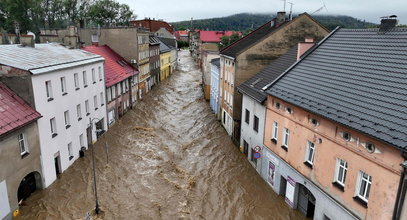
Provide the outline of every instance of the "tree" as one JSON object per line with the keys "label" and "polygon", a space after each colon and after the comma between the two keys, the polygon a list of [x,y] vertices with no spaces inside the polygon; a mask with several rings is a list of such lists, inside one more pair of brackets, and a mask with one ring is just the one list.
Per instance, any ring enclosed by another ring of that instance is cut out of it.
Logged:
{"label": "tree", "polygon": [[88,17],[95,23],[102,26],[107,25],[107,26],[116,25],[124,25],[129,23],[130,19],[134,16],[132,11],[129,6],[125,4],[121,4],[113,0],[98,0],[93,4],[89,6],[88,13]]}
{"label": "tree", "polygon": [[233,32],[231,36],[222,36],[221,39],[220,43],[219,48],[222,49],[228,46],[236,41],[240,39],[240,36],[238,32]]}

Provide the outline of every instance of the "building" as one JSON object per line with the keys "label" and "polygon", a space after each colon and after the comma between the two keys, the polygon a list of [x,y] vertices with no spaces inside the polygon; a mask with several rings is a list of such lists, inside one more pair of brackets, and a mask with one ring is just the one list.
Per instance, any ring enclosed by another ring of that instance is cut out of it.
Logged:
{"label": "building", "polygon": [[176,38],[176,40],[181,41],[189,42],[189,30],[184,30],[182,31],[175,31],[175,34],[174,34]]}
{"label": "building", "polygon": [[150,74],[152,79],[151,81],[153,86],[158,84],[160,80],[160,42],[158,38],[157,40],[157,37],[150,35],[149,38],[149,45],[150,55],[149,59],[150,67]]}
{"label": "building", "polygon": [[107,114],[107,120],[108,126],[112,125],[132,107],[131,102],[132,98],[132,94],[130,89],[132,84],[131,79],[139,73],[137,69],[136,69],[130,64],[122,57],[114,51],[107,45],[101,46],[93,45],[95,46],[87,46],[82,48],[82,49],[91,53],[97,54],[103,57],[105,61],[104,65],[105,81],[106,92]]}
{"label": "building", "polygon": [[171,49],[164,43],[160,40],[160,81],[162,81],[169,77],[169,76],[171,73]]}
{"label": "building", "polygon": [[174,34],[174,30],[173,26],[162,20],[158,20],[147,18],[146,18],[142,20],[135,20],[130,22],[136,27],[141,27],[149,29],[150,32],[154,33],[160,30],[160,28],[164,28],[167,31],[173,35]]}
{"label": "building", "polygon": [[307,37],[318,41],[328,34],[328,30],[316,21],[309,15],[305,13],[301,14],[292,20],[287,19],[284,12],[279,12],[273,20],[263,25],[244,37],[225,48],[221,50],[220,54],[221,72],[221,96],[220,101],[222,108],[221,112],[222,116],[222,123],[225,128],[234,141],[238,143],[240,140],[240,134],[242,95],[237,92],[237,86],[244,82],[264,68],[274,60],[286,53],[291,48]]}
{"label": "building", "polygon": [[1,52],[0,57],[0,80],[38,111],[43,117],[37,120],[42,163],[42,172],[45,188],[56,180],[57,176],[69,167],[79,156],[79,151],[87,147],[89,143],[97,140],[99,135],[107,129],[105,98],[105,84],[103,62],[103,57],[76,49],[70,49],[55,43],[48,44],[37,44],[24,47],[20,45],[0,45]]}
{"label": "building", "polygon": [[169,73],[173,73],[176,69],[178,64],[178,51],[177,40],[176,42],[175,38],[168,38],[158,37],[160,41],[164,43],[169,49],[170,47],[171,52],[171,56],[170,63],[171,72]]}
{"label": "building", "polygon": [[[43,181],[41,163],[40,142],[39,144],[37,120],[42,116],[4,84],[0,82],[0,175],[0,219],[8,220],[12,219],[13,213],[18,212],[19,206],[19,202],[29,197],[31,193],[37,189],[43,187]],[[3,72],[0,69],[0,76]]]}
{"label": "building", "polygon": [[395,213],[401,214],[404,199],[399,192],[403,191],[402,165],[407,159],[407,129],[405,125],[407,117],[404,100],[407,95],[407,69],[405,51],[407,44],[407,28],[395,28],[396,19],[384,19],[380,28],[372,29],[347,29],[337,28],[299,61],[269,85],[264,88],[268,95],[264,140],[264,144],[270,151],[263,156],[269,161],[269,178],[273,180],[273,189],[284,196],[290,206],[298,209],[306,215],[315,219],[397,219]]}
{"label": "building", "polygon": [[237,87],[238,91],[242,94],[242,115],[241,117],[243,120],[241,124],[240,139],[239,143],[242,151],[251,163],[266,181],[268,176],[267,162],[263,162],[263,156],[257,159],[254,157],[256,145],[260,150],[261,155],[265,155],[267,148],[263,149],[264,131],[266,112],[266,106],[267,94],[262,90],[264,86],[270,83],[280,76],[283,72],[296,62],[303,53],[313,45],[313,43],[305,43],[310,46],[301,50],[302,46],[293,46],[288,52],[277,59],[261,71]]}
{"label": "building", "polygon": [[143,30],[139,29],[138,32],[137,36],[138,40],[138,50],[137,65],[140,72],[139,75],[139,86],[138,84],[139,92],[139,98],[142,99],[149,91],[153,83],[153,81],[150,76],[150,66],[149,62],[150,52],[150,42],[149,38],[150,32],[146,31],[148,30]]}
{"label": "building", "polygon": [[210,105],[212,109],[217,116],[218,117],[219,116],[218,111],[219,113],[219,88],[220,68],[220,58],[216,59],[213,59],[211,62],[211,78],[210,97]]}

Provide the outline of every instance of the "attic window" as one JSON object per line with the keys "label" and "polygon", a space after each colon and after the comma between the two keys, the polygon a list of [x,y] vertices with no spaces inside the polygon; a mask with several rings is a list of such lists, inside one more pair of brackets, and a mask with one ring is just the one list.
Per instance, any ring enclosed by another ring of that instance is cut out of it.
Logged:
{"label": "attic window", "polygon": [[342,132],[341,137],[342,135],[342,138],[346,141],[350,141],[351,139],[351,134],[347,132]]}
{"label": "attic window", "polygon": [[275,106],[277,109],[280,109],[281,105],[278,101],[277,103],[276,101]]}
{"label": "attic window", "polygon": [[365,144],[367,145],[365,146],[367,151],[370,153],[373,153],[375,150],[375,145],[372,143],[369,142]]}
{"label": "attic window", "polygon": [[318,120],[314,118],[311,118],[310,121],[311,124],[315,126],[318,126],[319,124]]}
{"label": "attic window", "polygon": [[291,107],[287,107],[285,108],[286,112],[288,112],[289,114],[293,114],[293,111]]}
{"label": "attic window", "polygon": [[259,82],[263,79],[261,78],[259,78],[252,83],[251,84],[250,86],[253,87]]}

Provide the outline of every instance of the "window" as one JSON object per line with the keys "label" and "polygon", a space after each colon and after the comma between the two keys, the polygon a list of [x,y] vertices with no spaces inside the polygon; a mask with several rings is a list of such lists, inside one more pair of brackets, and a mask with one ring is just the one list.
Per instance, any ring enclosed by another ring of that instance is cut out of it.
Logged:
{"label": "window", "polygon": [[282,147],[287,150],[288,149],[289,137],[290,132],[288,128],[284,128],[283,139],[283,143]]}
{"label": "window", "polygon": [[79,80],[78,73],[75,73],[74,76],[74,80],[75,90],[79,90]]}
{"label": "window", "polygon": [[83,135],[82,133],[79,137],[79,139],[80,147],[84,147],[84,142]]}
{"label": "window", "polygon": [[76,108],[77,110],[77,116],[79,122],[82,118],[81,110],[81,106],[79,103]]}
{"label": "window", "polygon": [[97,96],[94,96],[94,107],[96,111],[98,108],[97,100]]}
{"label": "window", "polygon": [[92,81],[94,85],[96,83],[96,79],[95,72],[94,68],[92,68]]}
{"label": "window", "polygon": [[68,148],[69,160],[72,160],[74,156],[73,155],[72,145],[71,141],[68,145]]}
{"label": "window", "polygon": [[309,120],[312,125],[314,126],[318,126],[319,124],[318,120],[314,118],[312,118]]}
{"label": "window", "polygon": [[341,159],[337,158],[336,162],[335,177],[334,179],[335,183],[340,185],[342,190],[345,185],[346,176],[347,170],[347,166],[348,168],[347,162]]}
{"label": "window", "polygon": [[372,177],[366,173],[362,171],[359,171],[358,181],[356,191],[356,196],[364,202],[366,203],[368,202],[370,190],[372,182]]}
{"label": "window", "polygon": [[102,71],[101,67],[98,67],[98,69],[99,81],[102,81],[103,79]]}
{"label": "window", "polygon": [[104,104],[104,96],[102,91],[100,94],[100,98],[101,106],[105,105]]}
{"label": "window", "polygon": [[23,156],[27,154],[28,154],[28,148],[27,143],[25,137],[26,136],[22,133],[18,135],[18,140],[20,151],[20,155]]}
{"label": "window", "polygon": [[254,149],[252,147],[251,149],[251,158],[250,158],[252,162],[256,165],[257,165],[257,160],[254,156],[255,152],[256,153]]}
{"label": "window", "polygon": [[274,139],[275,144],[277,142],[278,128],[278,123],[274,121],[273,123],[272,132],[272,142]]}
{"label": "window", "polygon": [[347,132],[342,132],[342,138],[346,141],[350,141],[351,139],[351,134]]}
{"label": "window", "polygon": [[48,100],[48,101],[52,101],[53,100],[52,89],[51,81],[47,81],[45,82],[46,86],[46,92]]}
{"label": "window", "polygon": [[276,101],[275,106],[277,109],[280,109],[281,105],[278,101],[277,103]]}
{"label": "window", "polygon": [[122,90],[121,83],[116,84],[117,86],[117,90],[118,96],[120,96],[122,92]]}
{"label": "window", "polygon": [[50,124],[51,132],[53,139],[56,135],[57,136],[56,120],[55,117],[50,119]]}
{"label": "window", "polygon": [[373,153],[374,152],[376,147],[375,146],[373,143],[368,143],[370,142],[366,143],[366,149],[369,153]]}
{"label": "window", "polygon": [[254,120],[253,127],[254,131],[258,132],[259,121],[258,117],[254,115]]}
{"label": "window", "polygon": [[116,97],[116,85],[114,85],[111,87],[112,93],[112,99],[114,100]]}
{"label": "window", "polygon": [[70,124],[69,111],[65,111],[64,113],[64,117],[65,125],[66,129],[70,127]]}
{"label": "window", "polygon": [[89,102],[87,99],[85,102],[85,108],[86,116],[88,116],[90,114],[89,109]]}
{"label": "window", "polygon": [[288,107],[285,108],[286,112],[288,112],[289,114],[293,114],[293,112],[292,108]]}
{"label": "window", "polygon": [[66,95],[67,94],[66,83],[66,78],[65,77],[61,77],[60,79],[61,83],[61,89],[62,95]]}
{"label": "window", "polygon": [[250,118],[250,111],[246,109],[245,112],[245,121],[248,125],[249,124]]}
{"label": "window", "polygon": [[106,92],[107,90],[107,100],[109,103],[112,99],[112,97],[111,88],[109,88],[111,87],[107,88]]}
{"label": "window", "polygon": [[85,89],[88,85],[87,84],[87,75],[86,71],[83,71],[83,82]]}
{"label": "window", "polygon": [[312,142],[308,141],[307,144],[306,154],[305,163],[306,164],[310,165],[312,169],[313,162],[314,160],[315,148],[315,144]]}

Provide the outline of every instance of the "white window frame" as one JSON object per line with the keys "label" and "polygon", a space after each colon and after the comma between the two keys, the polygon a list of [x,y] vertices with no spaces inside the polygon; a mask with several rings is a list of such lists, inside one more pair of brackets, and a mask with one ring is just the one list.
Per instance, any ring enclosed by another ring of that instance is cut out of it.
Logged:
{"label": "white window frame", "polygon": [[20,133],[18,136],[18,140],[20,151],[20,155],[22,156],[29,153],[28,151],[28,147],[27,142],[25,136],[25,134],[24,133]]}
{"label": "white window frame", "polygon": [[94,109],[97,110],[98,108],[97,97],[95,94],[94,99]]}
{"label": "white window frame", "polygon": [[288,149],[289,140],[290,130],[288,128],[284,128],[283,137],[283,142],[282,146],[283,146]]}
{"label": "white window frame", "polygon": [[50,123],[51,135],[55,136],[57,133],[56,118],[54,117],[50,119]]}
{"label": "white window frame", "polygon": [[95,70],[94,68],[91,69],[92,73],[92,81],[94,85],[96,83],[96,79]]}
{"label": "white window frame", "polygon": [[64,112],[64,117],[65,127],[68,128],[70,127],[70,123],[69,110],[68,110]]}
{"label": "white window frame", "polygon": [[310,163],[308,164],[312,165],[314,164],[315,154],[315,143],[311,142],[312,141],[307,141],[306,153],[305,158],[305,162]]}
{"label": "white window frame", "polygon": [[[371,176],[366,173],[362,171],[359,171],[356,188],[355,195],[356,196],[367,203],[368,201],[369,196],[372,183],[372,176]],[[363,195],[361,194],[360,193],[363,182],[366,182],[365,187],[365,189]],[[366,178],[364,175],[364,174],[367,176]]]}
{"label": "white window frame", "polygon": [[107,93],[107,100],[109,103],[112,99],[111,87],[110,87],[106,89]]}
{"label": "white window frame", "polygon": [[272,130],[272,138],[270,138],[276,141],[278,140],[278,122],[274,121],[273,123]]}
{"label": "white window frame", "polygon": [[78,73],[74,73],[74,81],[75,89],[78,90],[79,88],[79,78]]}
{"label": "white window frame", "polygon": [[87,75],[86,71],[84,71],[82,72],[83,78],[83,82],[85,89],[88,85],[87,79]]}
{"label": "white window frame", "polygon": [[47,80],[49,81],[45,81],[46,88],[46,92],[47,98],[50,102],[53,98],[52,89],[52,87],[51,80]]}
{"label": "white window frame", "polygon": [[89,100],[86,100],[85,103],[85,109],[86,115],[90,114],[89,109]]}
{"label": "white window frame", "polygon": [[102,91],[100,94],[100,98],[101,106],[105,105],[104,104],[104,101],[105,97]]}
{"label": "white window frame", "polygon": [[85,147],[84,144],[83,134],[80,134],[79,139],[80,147]]}
{"label": "white window frame", "polygon": [[65,77],[61,77],[60,79],[61,83],[61,91],[63,95],[67,93],[66,82],[66,78]]}
{"label": "white window frame", "polygon": [[[337,158],[336,161],[336,165],[335,172],[334,181],[344,187],[345,185],[347,171],[348,165],[347,161],[343,160],[339,158]],[[340,177],[340,173],[342,177],[341,179]]]}
{"label": "white window frame", "polygon": [[78,104],[76,108],[77,112],[77,116],[78,120],[82,119],[81,108],[81,104]]}
{"label": "white window frame", "polygon": [[102,67],[100,65],[98,68],[99,81],[102,81],[103,80],[102,69],[101,71]]}
{"label": "white window frame", "polygon": [[69,142],[67,146],[68,150],[69,160],[72,160],[74,156],[73,155],[72,142],[70,142],[70,144]]}

